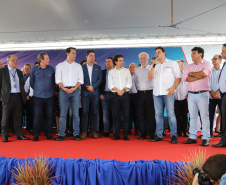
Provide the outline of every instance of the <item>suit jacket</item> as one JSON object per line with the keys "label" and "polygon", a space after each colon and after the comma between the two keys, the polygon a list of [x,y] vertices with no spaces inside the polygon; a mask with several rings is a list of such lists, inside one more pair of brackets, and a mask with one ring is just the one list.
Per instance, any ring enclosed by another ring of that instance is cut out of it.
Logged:
{"label": "suit jacket", "polygon": [[[11,90],[10,74],[9,73],[8,67],[6,68],[1,68],[0,71],[0,98],[1,98],[3,103],[6,104],[7,104]],[[23,76],[22,72],[18,69],[16,69],[17,74],[19,79],[19,84],[21,96],[24,104],[26,103],[26,94],[24,88],[24,83]]]}
{"label": "suit jacket", "polygon": [[100,87],[100,94],[103,95],[106,84],[106,80],[109,80],[107,79],[106,78],[107,69],[103,69],[105,70],[102,70],[102,81]]}
{"label": "suit jacket", "polygon": [[92,84],[92,85],[94,89],[94,90],[93,94],[96,95],[100,95],[100,91],[99,88],[102,81],[102,76],[101,67],[95,64],[93,64],[92,77],[92,83],[90,83],[89,75],[88,71],[87,64],[86,64],[82,65],[82,66],[84,77],[84,84],[82,86],[81,91],[81,95],[83,96],[87,96],[91,93],[87,90],[86,86],[88,86]]}

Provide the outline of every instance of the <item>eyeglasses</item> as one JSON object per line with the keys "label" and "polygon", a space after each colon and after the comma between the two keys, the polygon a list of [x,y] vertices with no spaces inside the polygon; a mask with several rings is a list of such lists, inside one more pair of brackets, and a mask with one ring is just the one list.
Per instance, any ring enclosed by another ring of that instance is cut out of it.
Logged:
{"label": "eyeglasses", "polygon": [[215,58],[211,59],[211,61],[215,61],[219,59],[220,58]]}

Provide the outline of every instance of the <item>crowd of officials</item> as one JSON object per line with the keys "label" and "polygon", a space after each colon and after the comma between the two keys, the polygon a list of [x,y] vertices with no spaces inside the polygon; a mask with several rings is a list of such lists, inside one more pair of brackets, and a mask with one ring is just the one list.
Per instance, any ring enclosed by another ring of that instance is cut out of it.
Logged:
{"label": "crowd of officials", "polygon": [[[220,120],[215,129],[222,140],[213,147],[226,147],[226,68],[221,67],[222,59],[226,59],[226,44],[223,44],[221,54],[214,55],[211,62],[204,60],[204,50],[200,47],[194,47],[191,51],[191,56],[193,63],[187,65],[184,60],[173,61],[167,58],[164,47],[155,47],[155,57],[152,57],[149,65],[149,55],[145,52],[140,53],[138,57],[140,62],[138,67],[134,62],[124,68],[124,62],[123,55],[119,54],[106,58],[106,66],[103,71],[95,60],[95,51],[87,50],[86,59],[79,64],[75,62],[76,56],[76,49],[71,47],[66,49],[66,59],[57,65],[55,69],[49,64],[50,60],[47,53],[40,53],[33,67],[29,64],[25,64],[22,70],[17,69],[17,57],[13,55],[7,56],[7,64],[4,68],[0,61],[0,76],[1,122],[1,128],[2,142],[7,142],[12,126],[18,140],[26,140],[31,139],[23,135],[22,124],[22,118],[25,111],[27,120],[26,129],[28,135],[32,130],[33,141],[39,141],[40,130],[43,130],[47,139],[61,141],[65,139],[68,119],[71,126],[71,134],[76,141],[84,139],[90,134],[92,138],[109,137],[109,132],[114,131],[113,140],[120,140],[121,127],[123,130],[123,139],[128,140],[133,124],[135,128],[135,135],[139,135],[138,139],[143,140],[150,137],[150,141],[155,142],[162,141],[165,134],[165,121],[169,124],[170,135],[172,144],[178,143],[177,136],[189,137],[184,143],[189,144],[197,143],[197,132],[200,119],[201,127],[202,146],[209,146],[209,139],[213,137],[213,122],[217,106]],[[55,122],[58,137],[54,138],[52,134],[53,122]],[[100,119],[103,123],[103,133],[101,133]],[[57,118],[53,121],[53,112]],[[164,117],[166,111],[167,119]]]}

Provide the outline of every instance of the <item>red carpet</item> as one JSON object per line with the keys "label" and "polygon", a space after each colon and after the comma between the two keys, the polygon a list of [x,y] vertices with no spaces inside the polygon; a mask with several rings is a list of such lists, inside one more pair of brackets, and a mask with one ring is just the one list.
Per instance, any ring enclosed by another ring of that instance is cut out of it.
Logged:
{"label": "red carpet", "polygon": [[[123,139],[116,141],[112,140],[114,135],[112,135],[108,138],[101,138],[95,139],[89,138],[79,141],[75,141],[70,137],[63,141],[52,141],[46,140],[46,137],[40,135],[38,143],[31,140],[25,141],[17,141],[15,135],[11,136],[8,143],[3,143],[0,141],[0,156],[15,158],[25,158],[29,157],[34,158],[41,155],[47,157],[58,158],[80,158],[95,159],[95,158],[111,160],[114,159],[122,161],[148,160],[152,160],[156,159],[161,160],[166,160],[173,161],[184,160],[184,156],[190,156],[190,151],[202,149],[206,150],[207,156],[219,153],[223,153],[226,154],[226,148],[213,148],[211,145],[219,142],[221,138],[216,138],[210,139],[210,146],[208,147],[201,147],[202,140],[198,138],[198,143],[196,144],[186,145],[182,143],[188,139],[183,137],[178,137],[178,144],[171,144],[170,141],[171,140],[169,132],[167,132],[167,136],[163,137],[163,141],[152,143],[149,138],[144,140],[137,140],[138,136],[133,135],[129,135],[130,141],[124,141]],[[0,140],[3,138],[0,135]],[[28,136],[32,139],[34,137]]]}

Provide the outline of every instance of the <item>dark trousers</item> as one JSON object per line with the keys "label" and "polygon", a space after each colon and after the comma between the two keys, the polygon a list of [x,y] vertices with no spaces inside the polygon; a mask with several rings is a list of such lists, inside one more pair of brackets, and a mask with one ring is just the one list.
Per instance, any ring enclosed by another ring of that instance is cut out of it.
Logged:
{"label": "dark trousers", "polygon": [[129,128],[131,131],[132,127],[132,121],[134,124],[135,128],[135,132],[136,132],[140,131],[140,127],[138,117],[139,113],[138,115],[138,97],[137,92],[136,94],[132,94],[128,95],[130,96],[130,111]]}
{"label": "dark trousers", "polygon": [[52,121],[53,111],[54,101],[54,97],[47,98],[43,98],[33,97],[34,103],[33,101],[34,111],[33,130],[33,134],[35,137],[39,136],[41,127],[42,125],[42,120],[45,120],[45,134],[48,136],[52,136],[52,125],[53,125]]}
{"label": "dark trousers", "polygon": [[226,93],[225,93],[221,95],[222,99],[221,110],[222,124],[222,135],[220,143],[225,144],[226,146]]}
{"label": "dark trousers", "polygon": [[8,101],[6,105],[3,101],[2,104],[2,119],[1,126],[2,132],[1,130],[2,136],[7,137],[9,136],[9,131],[10,117],[13,116],[14,124],[14,129],[17,136],[19,136],[23,135],[22,130],[22,123],[21,123],[24,106],[20,93],[11,93]]}
{"label": "dark trousers", "polygon": [[113,94],[112,99],[112,105],[113,119],[113,123],[115,130],[115,136],[120,136],[120,106],[123,113],[123,132],[125,136],[127,136],[129,131],[129,111],[130,103],[129,94],[130,93],[126,92],[121,96],[120,96],[117,94]]}
{"label": "dark trousers", "polygon": [[[91,93],[87,96],[82,96],[82,118],[81,131],[83,132],[87,132],[88,122],[88,116],[91,121],[90,124],[91,124],[91,128],[92,132],[97,132],[97,122],[98,120],[97,115],[99,107],[99,95],[93,95],[93,93]],[[89,113],[90,111],[90,115]]]}
{"label": "dark trousers", "polygon": [[[0,101],[0,122],[1,124],[2,116],[2,101]],[[1,125],[0,127],[0,133],[1,131]]]}
{"label": "dark trousers", "polygon": [[103,113],[103,121],[104,131],[105,133],[109,133],[110,131],[110,122],[112,122],[112,93],[110,92],[105,92],[103,93],[104,99],[105,100],[101,100]]}
{"label": "dark trousers", "polygon": [[30,100],[26,102],[25,107],[26,114],[27,118],[27,121],[26,130],[32,130],[33,124],[33,117],[32,113],[33,115],[32,110],[32,99],[30,99]]}
{"label": "dark trousers", "polygon": [[147,122],[148,126],[148,133],[151,137],[152,136],[155,134],[156,123],[155,116],[154,102],[153,97],[153,90],[148,90],[150,91],[138,91],[138,103],[139,119],[141,135],[145,136],[147,135],[146,124]]}
{"label": "dark trousers", "polygon": [[187,99],[183,99],[185,100],[175,100],[175,112],[177,123],[177,133],[180,134],[183,132],[184,133],[188,132],[187,131],[188,119],[187,115],[188,111],[188,106]]}
{"label": "dark trousers", "polygon": [[[217,104],[219,107],[221,113],[221,101],[223,100],[219,99],[209,99],[209,111],[210,127],[210,136],[213,136],[213,122],[216,108]],[[221,122],[221,130],[222,128],[222,120]]]}

